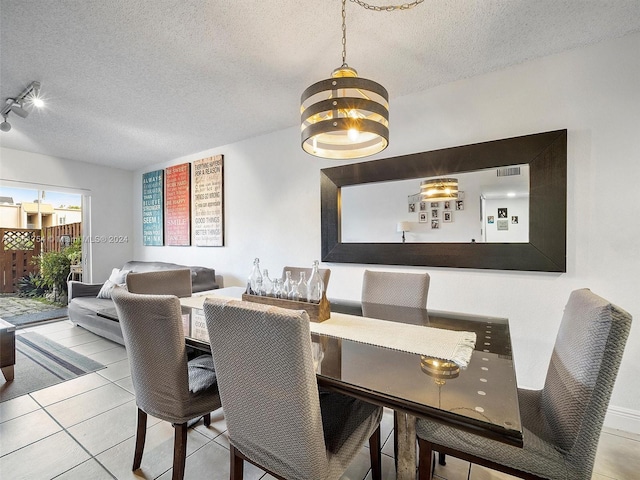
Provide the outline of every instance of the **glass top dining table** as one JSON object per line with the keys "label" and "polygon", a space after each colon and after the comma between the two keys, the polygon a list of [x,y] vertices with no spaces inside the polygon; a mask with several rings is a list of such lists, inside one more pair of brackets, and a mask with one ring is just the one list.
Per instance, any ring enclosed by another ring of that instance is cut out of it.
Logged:
{"label": "glass top dining table", "polygon": [[[356,341],[311,333],[317,365],[317,378],[320,386],[332,389],[420,418],[427,418],[516,446],[522,446],[522,431],[518,402],[516,377],[512,353],[508,319],[501,318],[401,307],[331,300],[331,312],[363,316],[363,311],[371,318],[436,328],[476,333],[476,345],[467,368],[456,369],[454,365],[421,355]],[[204,300],[200,297],[182,298],[184,327],[187,344],[203,350],[208,350],[208,337],[203,311],[199,308]],[[211,296],[240,298],[243,291],[239,286],[216,290]]]}

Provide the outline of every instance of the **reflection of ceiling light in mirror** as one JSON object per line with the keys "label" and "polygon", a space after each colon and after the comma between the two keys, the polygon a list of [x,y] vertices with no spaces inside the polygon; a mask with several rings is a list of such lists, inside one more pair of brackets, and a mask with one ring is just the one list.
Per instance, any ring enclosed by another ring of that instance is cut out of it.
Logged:
{"label": "reflection of ceiling light in mirror", "polygon": [[507,198],[508,197],[512,198],[516,196],[516,193],[514,192],[508,192],[507,194]]}
{"label": "reflection of ceiling light in mirror", "polygon": [[458,180],[454,178],[436,178],[422,181],[420,185],[422,198],[425,200],[434,201],[443,201],[457,199],[458,195]]}

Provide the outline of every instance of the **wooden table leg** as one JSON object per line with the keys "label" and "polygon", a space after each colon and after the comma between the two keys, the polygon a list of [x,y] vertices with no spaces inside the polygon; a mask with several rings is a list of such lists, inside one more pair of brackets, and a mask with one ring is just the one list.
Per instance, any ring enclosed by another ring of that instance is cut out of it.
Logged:
{"label": "wooden table leg", "polygon": [[416,417],[399,411],[397,414],[398,423],[397,428],[397,465],[396,480],[416,480],[416,474],[417,459],[416,448]]}
{"label": "wooden table leg", "polygon": [[11,366],[3,367],[1,369],[3,375],[6,381],[9,382],[14,380],[14,367],[12,364]]}

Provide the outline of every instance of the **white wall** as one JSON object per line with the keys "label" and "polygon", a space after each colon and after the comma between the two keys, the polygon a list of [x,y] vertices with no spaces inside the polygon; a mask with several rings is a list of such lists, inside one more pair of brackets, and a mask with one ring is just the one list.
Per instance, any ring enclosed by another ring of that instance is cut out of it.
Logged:
{"label": "white wall", "polygon": [[[71,190],[77,193],[89,193],[91,197],[91,225],[83,225],[85,241],[94,240],[91,244],[93,261],[92,265],[93,281],[100,282],[106,279],[114,266],[120,266],[133,256],[132,230],[133,220],[131,207],[132,197],[132,172],[118,169],[4,148],[0,148],[0,182],[7,186],[19,186],[23,184],[34,186],[39,185],[48,190]],[[128,237],[129,241],[115,242],[113,236],[122,241],[122,237]]]}
{"label": "white wall", "polygon": [[[536,60],[512,68],[434,88],[417,95],[391,99],[391,146],[375,159],[564,128],[568,129],[568,273],[556,274],[433,268],[425,268],[432,276],[428,305],[432,308],[509,317],[519,384],[524,386],[541,387],[563,309],[571,290],[586,286],[624,308],[636,316],[612,400],[612,409],[628,420],[622,428],[640,431],[640,297],[639,293],[640,253],[640,202],[637,197],[640,168],[640,34]],[[225,155],[226,248],[181,247],[141,247],[140,170],[135,176],[133,201],[135,257],[139,259],[159,259],[210,266],[225,275],[225,285],[243,285],[256,255],[271,272],[279,272],[283,265],[308,265],[320,255],[319,169],[341,163],[315,159],[301,152],[298,127],[174,160],[173,164],[216,154]],[[329,297],[359,299],[364,268],[414,271],[422,268],[329,264],[332,273],[328,291]],[[168,164],[150,166],[145,172]]]}

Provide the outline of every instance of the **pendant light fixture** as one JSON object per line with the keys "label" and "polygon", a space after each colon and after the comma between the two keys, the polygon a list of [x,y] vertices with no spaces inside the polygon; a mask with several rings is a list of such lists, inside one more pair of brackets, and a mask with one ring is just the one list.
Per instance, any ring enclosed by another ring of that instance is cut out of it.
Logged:
{"label": "pendant light fixture", "polygon": [[[371,80],[358,77],[357,72],[346,63],[346,0],[342,0],[342,65],[333,71],[331,78],[313,84],[304,91],[301,97],[301,138],[302,148],[309,154],[320,157],[334,159],[350,159],[359,158],[375,154],[385,149],[389,141],[389,110],[387,90],[381,85]],[[350,0],[365,8],[378,11],[388,11],[411,8],[425,0],[420,0],[399,6],[373,6],[358,0]]]}

